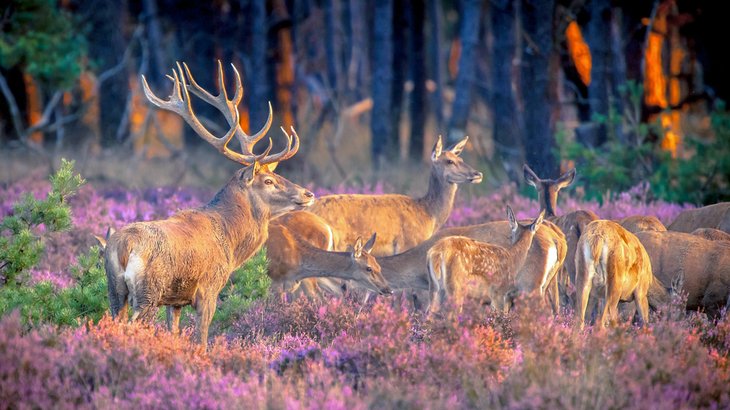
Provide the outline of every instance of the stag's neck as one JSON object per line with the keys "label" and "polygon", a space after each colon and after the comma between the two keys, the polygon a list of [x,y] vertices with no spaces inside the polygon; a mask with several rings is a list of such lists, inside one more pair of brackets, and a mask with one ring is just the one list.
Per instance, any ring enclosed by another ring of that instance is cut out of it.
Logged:
{"label": "stag's neck", "polygon": [[334,252],[326,251],[302,244],[305,248],[302,251],[300,263],[293,275],[293,280],[297,280],[314,277],[333,277],[343,279],[351,279],[351,276],[347,274],[353,265],[350,252]]}
{"label": "stag's neck", "polygon": [[201,209],[217,222],[220,232],[214,233],[221,238],[222,245],[228,248],[231,255],[232,265],[239,266],[262,246],[268,236],[268,227],[270,216],[270,210],[268,205],[245,190],[234,190],[226,186],[207,204]]}
{"label": "stag's neck", "polygon": [[450,215],[453,207],[458,186],[457,184],[449,183],[436,174],[435,170],[432,168],[430,176],[428,190],[425,196],[419,199],[418,201],[430,215],[434,217],[436,224],[436,228],[442,226],[446,221]]}

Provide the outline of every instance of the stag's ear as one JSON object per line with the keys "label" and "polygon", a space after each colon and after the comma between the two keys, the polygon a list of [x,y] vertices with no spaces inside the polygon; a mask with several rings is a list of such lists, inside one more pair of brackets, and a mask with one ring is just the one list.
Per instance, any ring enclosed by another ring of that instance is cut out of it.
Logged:
{"label": "stag's ear", "polygon": [[538,184],[540,179],[534,172],[527,164],[523,164],[523,172],[525,180],[528,184],[533,186],[533,187],[537,188],[537,184]]}
{"label": "stag's ear", "polygon": [[376,233],[373,233],[373,234],[369,240],[365,244],[363,248],[364,251],[369,254],[372,250],[374,246],[376,238]]}
{"label": "stag's ear", "polygon": [[354,246],[355,247],[347,247],[351,249],[350,251],[352,254],[354,258],[360,258],[362,255],[363,247],[362,238],[358,237]]}
{"label": "stag's ear", "polygon": [[576,169],[574,168],[559,177],[556,182],[559,189],[561,189],[571,185],[575,178],[576,174]]}
{"label": "stag's ear", "polygon": [[439,135],[433,149],[432,154],[432,158],[431,156],[432,161],[435,161],[441,156],[443,148],[442,139],[441,135]]}
{"label": "stag's ear", "polygon": [[545,210],[542,210],[540,214],[538,216],[533,222],[530,226],[530,231],[535,232],[539,226],[543,221],[545,213]]}
{"label": "stag's ear", "polygon": [[465,146],[468,141],[469,137],[465,136],[466,137],[459,142],[458,142],[452,147],[448,150],[458,156],[460,155],[465,147]]}
{"label": "stag's ear", "polygon": [[263,170],[273,173],[278,165],[278,162],[272,162],[274,163],[270,163],[262,165],[261,168]]}
{"label": "stag's ear", "polygon": [[250,186],[253,182],[255,177],[261,170],[261,166],[258,161],[256,161],[247,167],[243,170],[241,178],[246,186]]}
{"label": "stag's ear", "polygon": [[98,241],[99,245],[102,250],[106,248],[107,242],[108,241],[104,238],[100,236],[96,235],[94,235],[95,239]]}
{"label": "stag's ear", "polygon": [[511,207],[507,205],[507,214],[510,227],[513,232],[517,230],[518,226],[514,213]]}

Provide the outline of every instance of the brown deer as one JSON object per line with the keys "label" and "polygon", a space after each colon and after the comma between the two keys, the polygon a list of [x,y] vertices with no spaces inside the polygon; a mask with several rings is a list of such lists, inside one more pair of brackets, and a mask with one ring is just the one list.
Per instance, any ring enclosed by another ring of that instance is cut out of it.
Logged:
{"label": "brown deer", "polygon": [[632,233],[637,233],[643,231],[666,231],[667,229],[661,221],[656,216],[650,215],[646,216],[642,215],[635,215],[623,218],[617,222],[627,230]]}
{"label": "brown deer", "polygon": [[[249,136],[240,127],[237,107],[244,93],[240,77],[234,66],[236,85],[235,96],[229,100],[225,89],[222,66],[219,61],[219,95],[213,96],[196,84],[187,66],[177,66],[177,71],[173,70],[173,92],[168,100],[161,99],[151,92],[144,76],[142,80],[145,95],[153,105],[179,114],[198,134],[227,158],[244,166],[226,183],[209,203],[199,208],[180,211],[168,219],[129,224],[109,237],[105,251],[105,260],[112,316],[126,318],[128,305],[133,309],[132,319],[150,320],[160,304],[169,307],[168,325],[173,332],[178,330],[181,307],[192,304],[197,313],[199,342],[206,345],[209,325],[216,308],[217,297],[233,271],[254,254],[267,239],[269,218],[287,211],[311,205],[315,197],[311,192],[273,173],[276,163],[292,158],[299,146],[299,138],[292,128],[292,137],[285,132],[287,147],[279,153],[270,155],[271,145],[260,155],[254,155],[252,149],[255,143],[265,136],[271,123],[271,105],[267,123],[257,134]],[[189,91],[219,110],[227,120],[229,129],[223,137],[215,137],[200,123],[193,111]],[[236,152],[227,146],[235,134],[243,152]]]}
{"label": "brown deer", "polygon": [[692,235],[698,236],[708,240],[725,241],[730,241],[730,235],[724,231],[718,229],[710,228],[698,228],[691,232]]}
{"label": "brown deer", "polygon": [[[375,230],[380,238],[379,243],[372,251],[375,256],[393,255],[402,252],[415,246],[431,236],[436,230],[444,224],[451,213],[458,185],[466,182],[480,183],[483,175],[468,165],[459,157],[468,141],[468,136],[448,150],[442,150],[442,144],[440,136],[432,152],[430,177],[428,190],[425,196],[418,198],[395,194],[375,195],[330,195],[319,198],[309,210],[326,221],[335,233],[336,237],[335,249],[342,250],[346,245],[354,242],[357,237]],[[297,232],[300,227],[292,227]]]}
{"label": "brown deer", "polygon": [[643,245],[651,260],[651,264],[654,275],[664,283],[672,283],[681,277],[683,284],[682,291],[687,294],[687,310],[703,309],[710,315],[716,315],[722,307],[726,305],[730,289],[730,242],[724,241],[711,241],[695,235],[673,231],[657,232],[648,231],[636,233],[637,237]]}
{"label": "brown deer", "polygon": [[712,228],[721,230],[730,234],[730,202],[723,202],[698,208],[686,210],[680,213],[675,219],[667,228],[671,231],[690,233],[698,228]]}
{"label": "brown deer", "polygon": [[427,255],[431,300],[430,311],[437,311],[445,298],[452,299],[457,306],[462,305],[466,297],[482,301],[489,301],[494,309],[506,312],[512,305],[512,301],[517,294],[516,275],[524,264],[534,236],[544,217],[544,211],[531,223],[523,225],[518,223],[511,208],[507,207],[508,220],[511,231],[510,245],[506,247],[478,241],[465,236],[448,236],[437,241],[428,251]]}
{"label": "brown deer", "polygon": [[272,221],[269,227],[269,237],[266,244],[269,261],[268,275],[272,279],[274,287],[282,292],[292,290],[292,284],[306,278],[337,278],[347,280],[352,280],[364,287],[381,294],[390,294],[391,291],[381,273],[381,268],[375,258],[370,254],[376,238],[375,233],[365,245],[360,237],[347,252],[338,252],[328,251],[311,245],[285,226]]}
{"label": "brown deer", "polygon": [[559,282],[561,286],[561,294],[566,297],[569,284],[575,283],[575,254],[578,240],[586,225],[595,220],[599,219],[597,215],[591,211],[585,210],[578,210],[560,216],[556,216],[557,201],[560,190],[569,186],[575,181],[576,170],[572,169],[554,180],[550,179],[541,179],[536,174],[526,163],[523,167],[524,178],[526,182],[536,188],[538,195],[538,201],[541,210],[546,210],[546,219],[554,223],[564,233],[567,245],[567,254]]}
{"label": "brown deer", "polygon": [[599,322],[599,327],[604,327],[607,320],[618,320],[618,305],[620,301],[634,301],[642,323],[647,325],[649,317],[649,305],[668,302],[668,294],[662,283],[657,280],[652,273],[652,264],[646,251],[637,237],[615,222],[606,220],[596,220],[586,226],[578,242],[575,256],[576,276],[576,304],[577,324],[582,330],[589,298],[604,299],[604,307]]}

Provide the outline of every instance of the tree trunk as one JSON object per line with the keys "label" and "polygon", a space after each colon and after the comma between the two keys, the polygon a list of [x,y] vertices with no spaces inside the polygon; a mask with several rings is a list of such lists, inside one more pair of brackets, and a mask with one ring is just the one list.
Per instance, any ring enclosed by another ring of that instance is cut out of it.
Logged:
{"label": "tree trunk", "polygon": [[526,46],[530,48],[523,53],[523,60],[522,87],[524,107],[525,134],[524,145],[527,163],[539,175],[557,175],[559,170],[553,152],[555,147],[554,132],[554,126],[551,116],[551,108],[554,103],[551,99],[550,84],[550,56],[553,51],[553,14],[555,7],[555,0],[528,0],[523,3],[522,14],[524,32],[529,41]]}
{"label": "tree trunk", "polygon": [[479,31],[482,1],[476,0],[461,0],[460,32],[461,46],[461,53],[459,59],[458,72],[455,84],[455,95],[447,140],[448,145],[463,139],[465,133],[471,100],[471,90],[474,85],[474,76],[476,65],[475,60]]}
{"label": "tree trunk", "polygon": [[[591,81],[588,87],[588,96],[592,117],[600,116],[608,120],[609,106],[610,72],[609,74],[611,47],[611,0],[591,0],[588,5],[590,18],[586,26],[586,41],[591,51],[592,64],[591,71]],[[607,140],[606,124],[600,124],[597,133],[597,140],[592,142],[596,146],[603,144]]]}
{"label": "tree trunk", "polygon": [[268,29],[266,9],[266,0],[251,0],[249,17],[251,32],[250,36],[251,40],[251,71],[246,73],[246,83],[251,91],[249,101],[250,132],[255,132],[263,126],[266,121],[268,114],[268,103],[270,95],[267,61],[268,39]]}
{"label": "tree trunk", "polygon": [[[119,64],[126,48],[127,44],[123,31],[126,23],[127,11],[127,2],[112,0],[91,0],[81,2],[82,12],[89,26],[89,32],[94,34],[88,37],[90,58],[98,65],[97,74],[111,69]],[[116,134],[124,111],[123,104],[129,92],[129,74],[125,66],[116,73],[107,79],[99,90],[99,103],[101,142],[103,146],[110,146],[116,142]]]}
{"label": "tree trunk", "polygon": [[[624,110],[624,105],[623,96],[619,88],[625,85],[627,81],[626,51],[624,46],[623,27],[623,20],[622,11],[617,7],[612,8],[611,29],[611,54],[610,58],[612,66],[611,87],[613,106],[618,115],[622,117]],[[618,140],[625,143],[627,139],[623,131],[623,127],[621,122],[614,125],[614,132]]]}
{"label": "tree trunk", "polygon": [[338,48],[336,43],[339,36],[335,35],[337,20],[335,19],[334,0],[324,0],[323,4],[325,25],[324,29],[325,37],[325,46],[327,73],[327,82],[333,98],[337,100],[339,96],[340,86],[338,64]]}
{"label": "tree trunk", "polygon": [[413,85],[413,89],[410,96],[410,119],[411,129],[409,141],[409,153],[411,158],[417,161],[422,160],[424,149],[424,134],[428,104],[426,92],[425,40],[424,35],[424,29],[425,11],[423,2],[419,0],[414,0],[414,4],[411,5],[410,10],[411,31],[410,32],[410,56],[409,60],[410,66],[410,75]]}
{"label": "tree trunk", "polygon": [[442,85],[443,87],[444,70],[441,46],[442,42],[442,28],[441,21],[442,17],[441,2],[437,1],[428,1],[428,16],[431,34],[430,41],[429,61],[432,71],[431,75],[432,79],[435,84],[435,89],[432,94],[432,107],[438,132],[442,132],[444,123]]}
{"label": "tree trunk", "polygon": [[147,40],[149,45],[150,55],[150,62],[147,79],[154,90],[158,90],[163,86],[165,74],[168,70],[164,57],[164,48],[162,44],[162,33],[159,20],[159,15],[157,5],[157,0],[143,0],[143,8],[144,18],[142,19],[145,24]]}
{"label": "tree trunk", "polygon": [[371,118],[372,146],[372,161],[377,169],[385,159],[386,155],[392,155],[398,145],[392,140],[393,131],[391,122],[393,69],[393,0],[375,0],[373,25],[372,58],[372,90],[373,106]]}
{"label": "tree trunk", "polygon": [[407,51],[408,47],[407,33],[409,24],[409,16],[406,9],[409,5],[406,0],[394,0],[393,29],[393,48],[392,46],[393,58],[392,62],[393,66],[392,97],[392,104],[390,112],[391,130],[391,135],[390,137],[394,144],[394,155],[398,156],[400,152],[400,124],[403,110],[404,94],[404,85],[407,77],[408,61]]}
{"label": "tree trunk", "polygon": [[493,136],[495,147],[495,154],[499,157],[510,180],[517,182],[521,180],[521,168],[524,161],[523,145],[517,115],[517,109],[512,87],[513,62],[515,54],[515,11],[511,0],[492,1],[491,13],[493,38],[492,69],[492,107],[494,115],[493,128]]}

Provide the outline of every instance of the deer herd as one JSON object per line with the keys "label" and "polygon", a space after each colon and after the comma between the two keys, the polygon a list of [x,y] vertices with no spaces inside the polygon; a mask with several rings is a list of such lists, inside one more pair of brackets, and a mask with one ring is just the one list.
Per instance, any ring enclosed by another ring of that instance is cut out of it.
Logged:
{"label": "deer herd", "polygon": [[[518,295],[536,295],[557,315],[562,305],[575,308],[577,326],[582,327],[587,315],[604,305],[595,322],[601,327],[618,318],[619,302],[633,302],[642,324],[648,323],[650,307],[667,303],[670,292],[684,292],[688,309],[701,309],[713,315],[730,302],[730,202],[682,212],[667,229],[655,216],[633,216],[619,221],[601,220],[595,213],[581,210],[558,216],[556,212],[559,191],[573,183],[576,173],[574,169],[554,180],[540,178],[525,164],[524,180],[537,189],[540,211],[534,220],[517,221],[511,208],[507,206],[507,220],[442,229],[452,210],[459,184],[482,182],[482,174],[461,159],[468,137],[445,150],[439,137],[432,152],[428,191],[419,199],[402,195],[331,195],[317,198],[309,191],[274,173],[277,164],[294,156],[301,142],[295,130],[284,131],[285,149],[272,155],[272,139],[262,154],[254,154],[254,145],[266,136],[273,120],[270,103],[268,121],[258,133],[248,136],[239,125],[238,106],[244,94],[240,76],[233,66],[235,91],[231,99],[226,92],[223,68],[218,62],[218,95],[214,96],[197,84],[186,64],[178,64],[170,78],[174,87],[168,100],[155,96],[142,76],[143,92],[153,105],[180,115],[199,136],[225,156],[242,166],[204,207],[180,211],[168,219],[130,224],[115,232],[110,230],[102,241],[112,316],[127,319],[130,305],[133,319],[150,320],[160,306],[167,306],[167,328],[177,333],[182,306],[192,305],[197,314],[197,339],[204,345],[219,294],[234,270],[266,245],[272,289],[283,297],[320,297],[358,288],[384,295],[406,290],[417,307],[439,315],[444,302],[460,306],[467,297],[506,312],[519,302]],[[191,94],[218,109],[229,126],[223,137],[214,136],[194,114]],[[235,135],[241,152],[228,146]]]}

